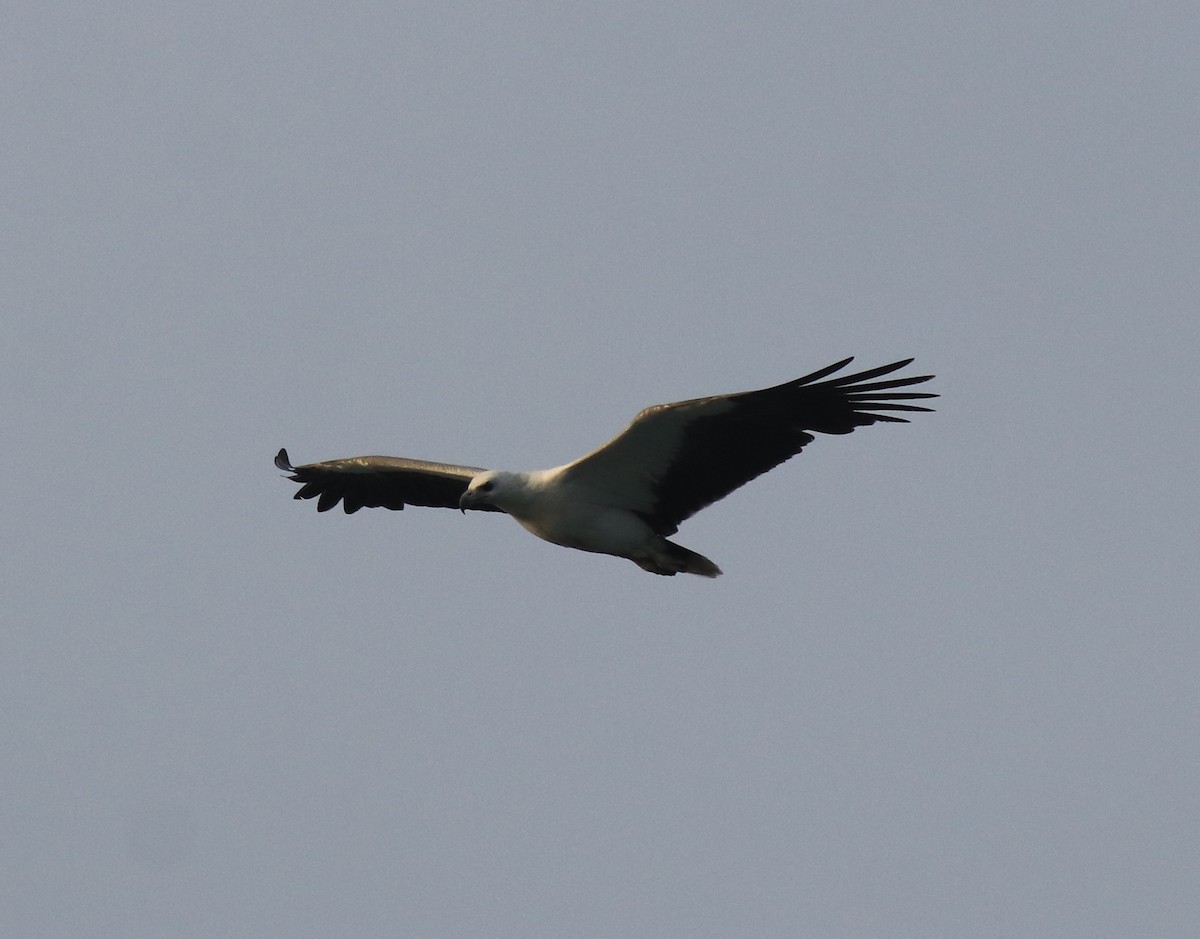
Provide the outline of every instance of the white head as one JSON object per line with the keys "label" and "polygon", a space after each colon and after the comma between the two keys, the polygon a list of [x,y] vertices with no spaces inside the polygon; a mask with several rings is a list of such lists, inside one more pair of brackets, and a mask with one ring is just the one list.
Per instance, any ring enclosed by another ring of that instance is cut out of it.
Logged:
{"label": "white head", "polygon": [[474,477],[461,497],[459,504],[461,510],[489,505],[508,512],[524,503],[527,492],[527,474],[491,470],[479,474]]}

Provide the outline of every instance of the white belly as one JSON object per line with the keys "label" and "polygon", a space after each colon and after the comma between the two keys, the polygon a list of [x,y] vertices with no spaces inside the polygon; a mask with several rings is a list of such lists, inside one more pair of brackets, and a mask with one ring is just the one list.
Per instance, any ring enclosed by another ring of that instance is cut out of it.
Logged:
{"label": "white belly", "polygon": [[630,557],[656,536],[650,527],[639,517],[630,511],[603,506],[573,505],[565,511],[530,517],[514,516],[520,524],[533,534],[552,543],[591,552]]}

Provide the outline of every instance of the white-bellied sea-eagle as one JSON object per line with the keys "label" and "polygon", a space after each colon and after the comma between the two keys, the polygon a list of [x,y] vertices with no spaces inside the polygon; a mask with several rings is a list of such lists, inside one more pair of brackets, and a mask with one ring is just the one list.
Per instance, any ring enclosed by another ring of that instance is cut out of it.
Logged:
{"label": "white-bellied sea-eagle", "polygon": [[399,510],[408,505],[506,512],[536,536],[562,546],[627,558],[648,572],[669,576],[682,572],[716,578],[721,569],[700,554],[667,540],[685,519],[791,457],[814,439],[812,433],[843,434],[876,422],[907,422],[889,412],[931,411],[907,401],[937,397],[930,393],[895,391],[930,380],[930,375],[875,380],[909,365],[911,358],[858,373],[828,378],[853,361],[848,358],[803,377],[767,389],[700,398],[649,407],[638,414],[623,432],[595,451],[565,465],[545,470],[511,472],[385,456],[361,456],[293,467],[285,449],[279,450],[274,463],[301,485],[294,498],[315,499],[321,513],[341,503],[347,515],[369,506]]}

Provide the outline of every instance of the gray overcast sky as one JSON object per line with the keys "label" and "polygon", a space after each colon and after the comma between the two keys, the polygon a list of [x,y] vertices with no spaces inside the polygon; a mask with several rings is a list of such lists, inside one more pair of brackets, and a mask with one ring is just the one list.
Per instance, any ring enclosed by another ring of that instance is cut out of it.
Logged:
{"label": "gray overcast sky", "polygon": [[[1200,349],[1200,192],[1197,183],[1200,6],[1085,2],[179,4],[10,3],[2,32],[2,460],[0,934],[25,937],[1195,936],[1200,928],[1200,668],[1195,357]],[[853,353],[864,368],[908,355],[937,376],[938,413],[816,442],[801,456],[686,523],[679,539],[724,567],[720,580],[651,577],[624,561],[554,548],[502,517],[419,510],[317,515],[270,464],[281,444],[300,462],[376,452],[518,469],[559,464],[604,441],[645,404],[779,383]]]}

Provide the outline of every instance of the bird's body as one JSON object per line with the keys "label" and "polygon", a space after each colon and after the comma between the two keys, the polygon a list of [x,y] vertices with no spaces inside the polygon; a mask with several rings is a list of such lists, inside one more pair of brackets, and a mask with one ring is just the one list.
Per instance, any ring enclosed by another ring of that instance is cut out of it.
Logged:
{"label": "bird's body", "polygon": [[820,382],[852,361],[847,359],[802,378],[769,389],[689,400],[647,408],[617,437],[586,456],[554,469],[510,472],[392,457],[359,457],[293,467],[282,449],[275,464],[304,486],[294,495],[299,499],[318,498],[318,511],[326,511],[341,501],[348,515],[363,507],[404,508],[405,504],[506,512],[537,537],[562,546],[626,558],[655,574],[693,573],[713,578],[722,572],[712,561],[667,539],[684,519],[799,452],[817,433],[842,434],[878,421],[905,422],[904,418],[875,411],[930,411],[902,400],[930,398],[937,395],[891,390],[924,382],[932,375],[871,382],[908,364],[911,360]]}

